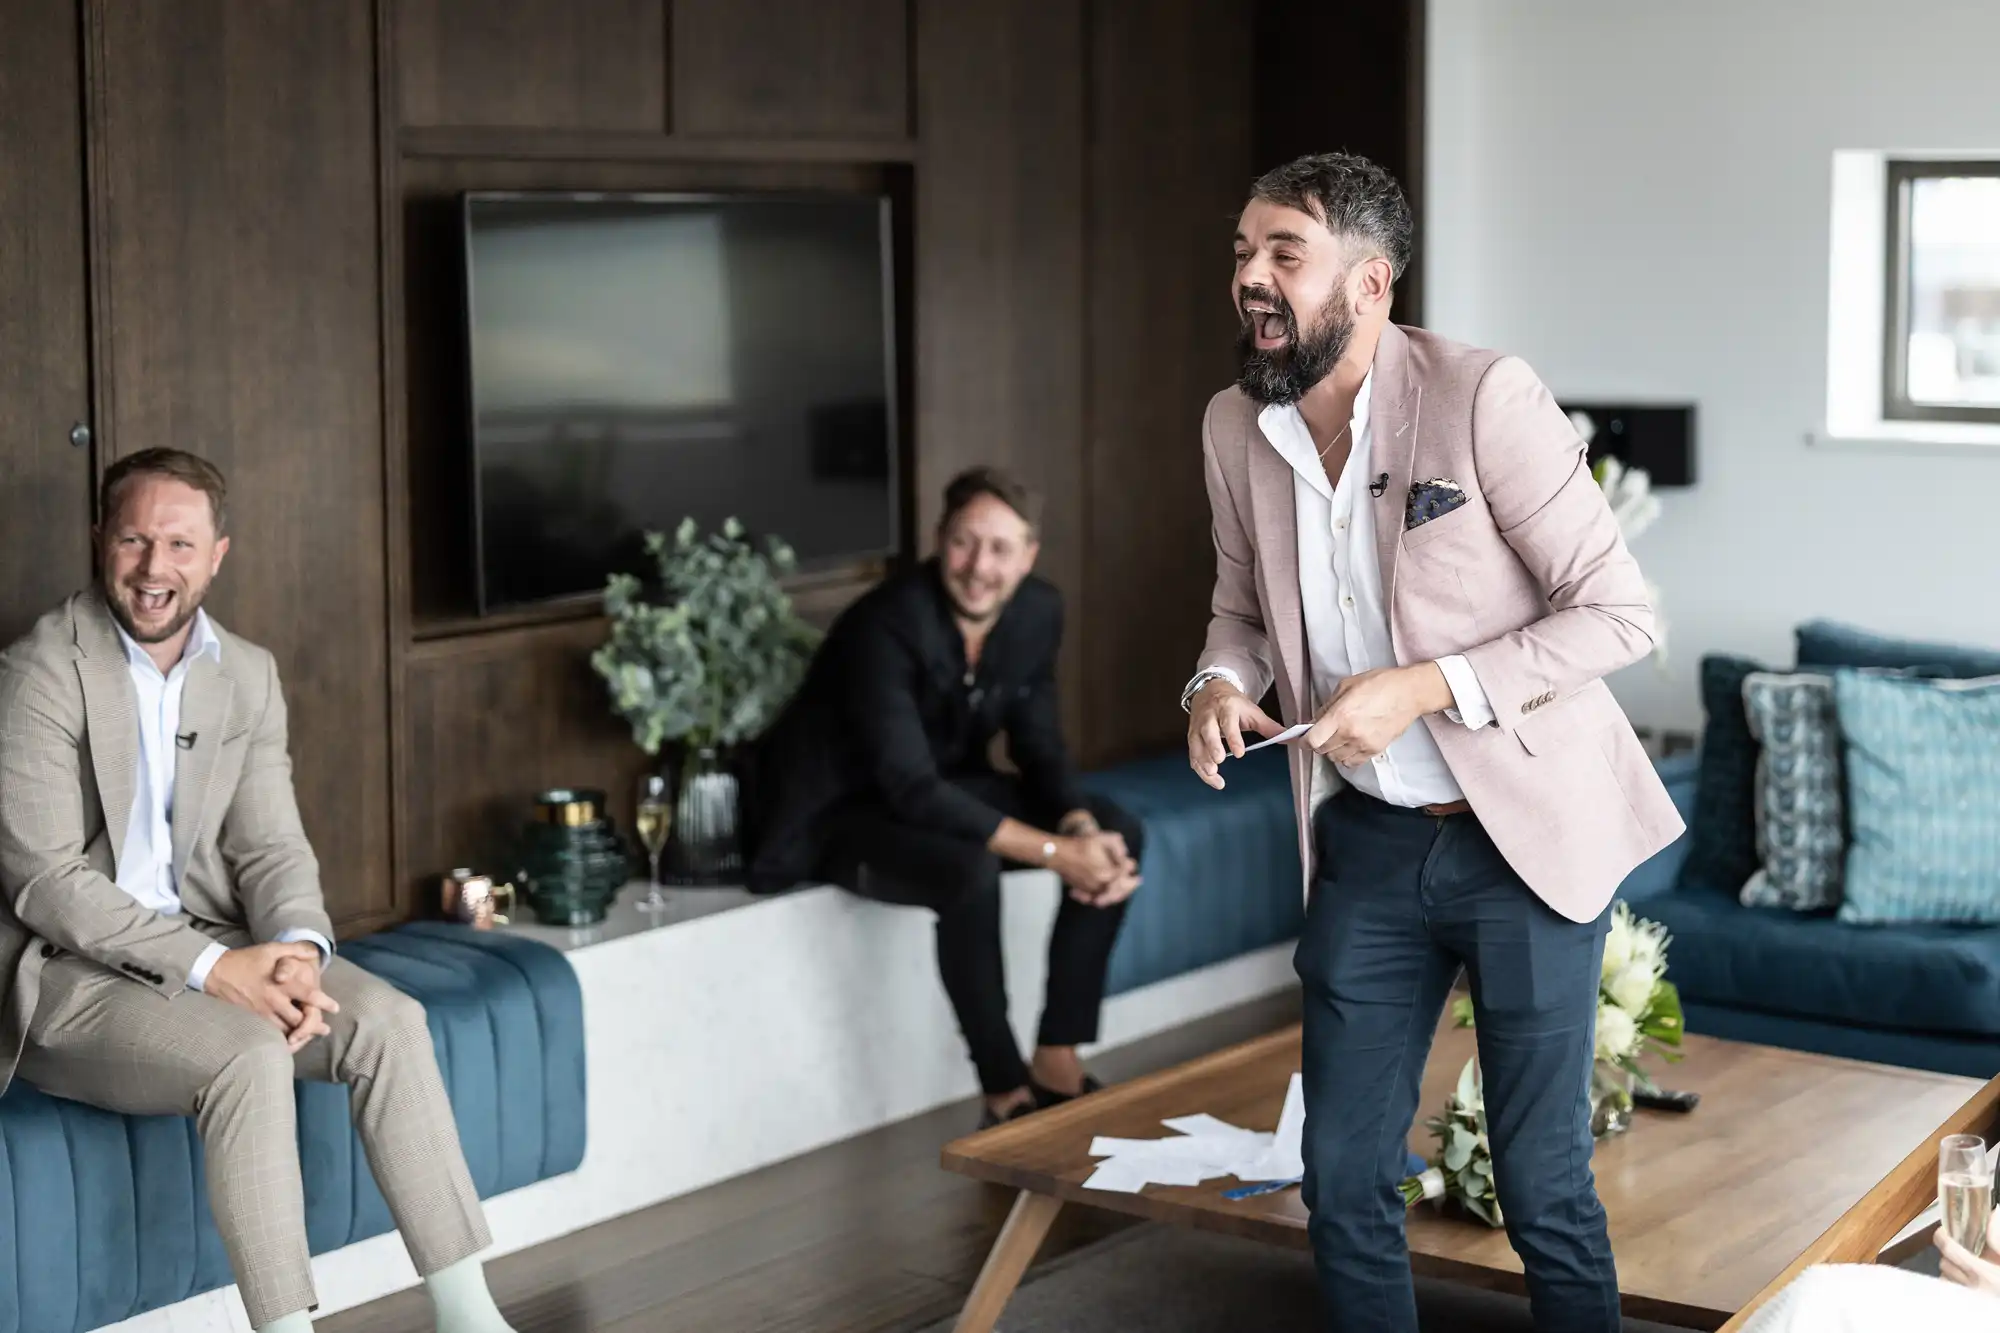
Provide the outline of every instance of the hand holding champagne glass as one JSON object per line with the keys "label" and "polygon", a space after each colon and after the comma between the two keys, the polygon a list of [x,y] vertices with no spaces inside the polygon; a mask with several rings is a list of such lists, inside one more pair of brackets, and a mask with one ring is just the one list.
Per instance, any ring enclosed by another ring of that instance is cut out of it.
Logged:
{"label": "hand holding champagne glass", "polygon": [[640,779],[634,825],[648,853],[650,869],[650,884],[648,893],[641,905],[646,911],[660,911],[669,906],[661,885],[660,860],[672,823],[672,811],[666,779],[653,773]]}
{"label": "hand holding champagne glass", "polygon": [[1973,1135],[1949,1135],[1939,1142],[1939,1195],[1943,1227],[1950,1238],[1976,1258],[1984,1254],[1992,1211],[1992,1165],[1983,1139]]}

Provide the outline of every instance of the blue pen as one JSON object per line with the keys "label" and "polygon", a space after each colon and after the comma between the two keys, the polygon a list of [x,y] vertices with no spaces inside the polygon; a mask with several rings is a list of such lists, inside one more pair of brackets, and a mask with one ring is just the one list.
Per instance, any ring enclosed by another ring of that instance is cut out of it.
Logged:
{"label": "blue pen", "polygon": [[1298,1186],[1302,1183],[1302,1176],[1287,1179],[1256,1183],[1225,1191],[1222,1197],[1227,1200],[1235,1201],[1281,1191]]}

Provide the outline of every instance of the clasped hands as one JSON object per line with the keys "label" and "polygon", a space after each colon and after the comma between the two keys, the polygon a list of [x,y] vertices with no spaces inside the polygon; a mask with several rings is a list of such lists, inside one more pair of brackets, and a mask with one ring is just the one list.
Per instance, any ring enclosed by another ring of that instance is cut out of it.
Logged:
{"label": "clasped hands", "polygon": [[[1405,666],[1375,669],[1344,678],[1299,743],[1344,767],[1355,767],[1378,756],[1423,715],[1452,707],[1455,701],[1446,678],[1434,661]],[[1191,767],[1211,789],[1223,789],[1220,766],[1226,757],[1244,756],[1243,732],[1250,731],[1269,739],[1284,730],[1246,695],[1225,680],[1210,679],[1193,698],[1187,739]]]}
{"label": "clasped hands", "polygon": [[1120,833],[1103,831],[1087,811],[1076,811],[1065,817],[1058,829],[1057,852],[1050,865],[1064,882],[1072,899],[1090,906],[1110,907],[1130,896],[1140,884],[1139,868]]}
{"label": "clasped hands", "polygon": [[322,956],[317,946],[304,940],[290,943],[269,943],[230,949],[216,960],[203,987],[204,992],[249,1010],[286,1034],[288,1050],[297,1053],[316,1037],[331,1034],[324,1016],[338,1011],[339,1005],[320,988]]}

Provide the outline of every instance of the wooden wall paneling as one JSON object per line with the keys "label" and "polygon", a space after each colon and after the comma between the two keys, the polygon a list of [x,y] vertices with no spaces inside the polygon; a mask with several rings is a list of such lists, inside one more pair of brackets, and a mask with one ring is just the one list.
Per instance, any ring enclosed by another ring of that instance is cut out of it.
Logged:
{"label": "wooden wall paneling", "polygon": [[[1424,0],[1394,0],[1368,5],[1331,5],[1322,0],[1257,0],[1253,8],[1257,59],[1254,100],[1257,172],[1305,154],[1338,150],[1363,154],[1397,176],[1416,211],[1421,203],[1424,81]],[[1398,280],[1395,320],[1406,324],[1421,322],[1422,246],[1409,272]],[[1326,78],[1326,52],[1351,51],[1337,79]]]}
{"label": "wooden wall paneling", "polygon": [[91,421],[88,372],[83,149],[77,16],[73,0],[26,0],[9,6],[0,53],[0,271],[0,543],[0,645],[12,641],[48,610],[91,579],[92,449],[71,444],[71,430]]}
{"label": "wooden wall paneling", "polygon": [[274,653],[289,700],[295,778],[306,827],[320,858],[328,907],[344,930],[384,923],[399,912],[391,872],[374,41],[371,8],[344,0],[296,0],[281,7],[192,0],[169,7],[90,0],[86,13],[93,54],[93,224],[100,266],[93,276],[107,414],[100,432],[106,458],[165,443],[197,450],[215,460],[231,479],[233,552],[211,596],[219,620]]}
{"label": "wooden wall paneling", "polygon": [[393,0],[402,125],[664,132],[667,124],[665,0]]}
{"label": "wooden wall paneling", "polygon": [[1090,11],[1089,253],[1086,314],[1090,436],[1082,629],[1086,647],[1082,736],[1088,761],[1102,764],[1177,745],[1184,735],[1184,718],[1175,703],[1204,640],[1214,569],[1209,507],[1202,474],[1200,424],[1208,398],[1235,380],[1235,324],[1229,304],[1230,238],[1252,177],[1252,20],[1248,8],[1228,0],[1093,0]]}
{"label": "wooden wall paneling", "polygon": [[1046,497],[1039,570],[1066,594],[1068,626],[1059,674],[1066,734],[1078,738],[1083,679],[1085,527],[1084,468],[1084,20],[1082,0],[918,0],[916,21],[920,155],[915,181],[916,281],[916,549],[929,551],[946,481],[963,467],[984,461],[1008,466]]}
{"label": "wooden wall paneling", "polygon": [[603,683],[589,667],[588,656],[606,637],[606,622],[595,619],[418,645],[407,662],[409,874],[418,893],[431,893],[439,875],[464,864],[512,878],[514,842],[536,792],[556,785],[605,789],[620,829],[628,835],[635,782],[655,762],[633,743],[629,728],[611,713]]}
{"label": "wooden wall paneling", "polygon": [[891,139],[909,135],[910,0],[673,0],[671,23],[673,132],[683,136]]}
{"label": "wooden wall paneling", "polygon": [[407,729],[407,657],[412,635],[413,603],[409,544],[410,506],[407,459],[407,351],[401,287],[403,260],[402,164],[398,148],[400,132],[396,0],[373,0],[375,49],[376,225],[380,258],[377,283],[384,477],[384,544],[387,623],[389,792],[391,804],[390,885],[407,909],[414,906],[400,891],[409,883],[408,748],[402,741]]}

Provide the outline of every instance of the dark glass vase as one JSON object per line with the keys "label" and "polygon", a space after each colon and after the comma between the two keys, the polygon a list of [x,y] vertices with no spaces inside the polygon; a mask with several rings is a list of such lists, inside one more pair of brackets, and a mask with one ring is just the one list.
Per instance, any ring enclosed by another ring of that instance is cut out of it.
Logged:
{"label": "dark glass vase", "polygon": [[666,852],[666,874],[671,882],[685,886],[708,887],[740,884],[743,878],[743,862],[740,811],[741,785],[730,755],[713,747],[690,747],[681,753],[672,833]]}
{"label": "dark glass vase", "polygon": [[519,888],[537,918],[545,923],[578,926],[603,921],[611,901],[629,878],[631,853],[605,810],[604,792],[561,789],[537,797],[540,816],[524,825],[517,843]]}

